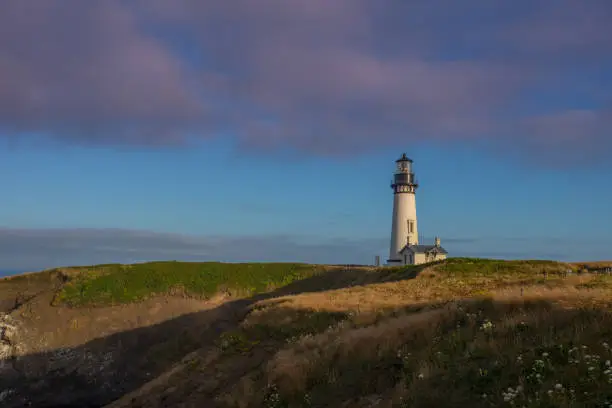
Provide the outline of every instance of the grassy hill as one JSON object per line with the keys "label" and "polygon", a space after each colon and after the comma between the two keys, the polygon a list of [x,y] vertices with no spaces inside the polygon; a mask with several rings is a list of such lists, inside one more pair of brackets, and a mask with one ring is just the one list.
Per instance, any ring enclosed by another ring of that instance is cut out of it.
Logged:
{"label": "grassy hill", "polygon": [[[585,263],[574,265],[549,261],[503,261],[457,258],[417,267],[373,268],[291,264],[235,264],[160,262],[144,264],[66,268],[0,281],[0,293],[22,293],[35,282],[51,282],[48,308],[63,310],[62,314],[107,316],[119,309],[118,316],[129,320],[130,313],[145,315],[155,299],[185,299],[199,312],[115,333],[100,346],[94,337],[81,348],[110,350],[115,343],[127,349],[113,360],[131,368],[121,389],[110,388],[98,397],[93,388],[81,397],[111,407],[205,406],[210,407],[506,407],[606,407],[612,404],[612,312],[612,276],[585,272]],[[93,377],[101,384],[99,366]],[[225,297],[209,305],[222,292]],[[28,392],[29,387],[14,392]]]}
{"label": "grassy hill", "polygon": [[63,268],[59,270],[68,278],[66,283],[57,294],[54,303],[75,306],[100,306],[141,301],[151,296],[162,294],[180,294],[193,297],[209,297],[221,292],[226,292],[234,296],[247,296],[265,292],[311,276],[319,269],[314,265],[278,263],[245,263],[239,264],[207,262],[173,262],[153,262],[129,265],[113,264],[84,267]]}

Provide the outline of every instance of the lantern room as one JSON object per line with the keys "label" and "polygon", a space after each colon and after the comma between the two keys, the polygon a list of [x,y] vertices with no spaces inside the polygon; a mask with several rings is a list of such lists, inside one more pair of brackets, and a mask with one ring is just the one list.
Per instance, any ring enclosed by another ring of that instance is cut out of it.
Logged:
{"label": "lantern room", "polygon": [[396,172],[399,173],[412,173],[412,163],[413,161],[407,157],[405,153],[404,153],[400,159],[396,160]]}

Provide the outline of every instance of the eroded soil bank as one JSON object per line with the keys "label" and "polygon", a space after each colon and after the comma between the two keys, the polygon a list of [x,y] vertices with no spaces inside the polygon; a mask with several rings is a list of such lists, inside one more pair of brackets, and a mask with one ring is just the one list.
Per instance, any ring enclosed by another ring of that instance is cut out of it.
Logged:
{"label": "eroded soil bank", "polygon": [[184,297],[160,296],[139,303],[99,308],[71,308],[51,305],[55,291],[55,283],[51,278],[46,285],[40,284],[36,287],[4,288],[0,316],[0,404],[4,407],[101,407],[136,389],[169,369],[172,365],[194,350],[212,346],[219,333],[232,327],[241,320],[245,304],[220,298],[206,301]]}

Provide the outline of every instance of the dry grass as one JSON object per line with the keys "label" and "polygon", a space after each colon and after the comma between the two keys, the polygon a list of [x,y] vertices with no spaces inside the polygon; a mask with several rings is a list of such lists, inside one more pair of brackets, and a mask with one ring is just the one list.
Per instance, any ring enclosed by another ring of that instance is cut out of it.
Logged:
{"label": "dry grass", "polygon": [[[545,293],[552,297],[578,290],[582,286],[590,288],[604,287],[611,282],[606,276],[584,274],[565,276],[558,274],[541,275],[538,269],[526,269],[517,274],[482,276],[477,274],[465,276],[448,275],[442,269],[442,265],[427,268],[420,273],[416,279],[411,279],[367,285],[315,293],[308,293],[280,298],[286,308],[290,305],[295,308],[319,311],[353,311],[364,314],[383,312],[400,308],[414,307],[452,300],[515,293],[520,295],[521,290],[525,293],[537,293],[541,295]],[[274,300],[259,302],[262,306],[279,302],[279,298]],[[565,269],[560,268],[559,272]]]}
{"label": "dry grass", "polygon": [[228,407],[459,407],[523,406],[528,407],[596,407],[612,401],[612,368],[607,368],[612,355],[606,345],[612,330],[610,277],[597,275],[563,275],[569,265],[524,264],[513,269],[503,265],[496,273],[466,273],[464,266],[454,270],[445,263],[426,268],[417,278],[279,298],[260,302],[243,324],[237,344],[251,344],[245,348],[228,346],[228,350],[241,351],[246,356],[261,347],[273,348],[267,365],[243,375],[219,394],[218,402]]}

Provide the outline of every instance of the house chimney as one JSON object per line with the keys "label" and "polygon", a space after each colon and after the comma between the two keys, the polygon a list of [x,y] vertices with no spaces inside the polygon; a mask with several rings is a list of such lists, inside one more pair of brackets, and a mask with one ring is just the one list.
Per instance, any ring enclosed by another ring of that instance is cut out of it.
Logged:
{"label": "house chimney", "polygon": [[435,237],[435,245],[436,247],[440,247],[440,239],[439,237]]}

